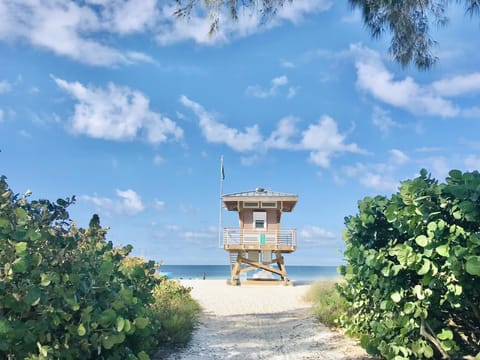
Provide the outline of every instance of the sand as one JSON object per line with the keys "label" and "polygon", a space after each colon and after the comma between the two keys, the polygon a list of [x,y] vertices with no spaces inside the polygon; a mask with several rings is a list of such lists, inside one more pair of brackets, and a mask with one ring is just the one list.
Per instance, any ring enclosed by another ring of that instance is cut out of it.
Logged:
{"label": "sand", "polygon": [[223,280],[182,280],[182,284],[192,288],[191,294],[201,305],[203,309],[199,324],[187,346],[173,352],[159,351],[153,359],[183,360],[206,359],[268,359],[272,360],[301,359],[349,359],[353,360],[368,359],[365,352],[353,340],[346,338],[340,333],[332,331],[315,321],[310,311],[311,305],[302,299],[310,285],[285,286],[281,285],[252,285],[230,286]]}

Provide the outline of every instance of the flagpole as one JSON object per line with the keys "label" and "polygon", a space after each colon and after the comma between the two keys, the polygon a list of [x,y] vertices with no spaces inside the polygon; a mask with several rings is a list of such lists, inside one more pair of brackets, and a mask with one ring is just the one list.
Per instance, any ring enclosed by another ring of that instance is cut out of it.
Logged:
{"label": "flagpole", "polygon": [[222,238],[222,208],[223,202],[222,204],[223,186],[223,181],[225,176],[224,173],[224,158],[222,154],[221,158],[220,177],[220,186],[219,195],[220,193],[219,200],[220,201],[219,208],[219,214],[218,235],[218,240],[219,248],[222,248],[223,243]]}

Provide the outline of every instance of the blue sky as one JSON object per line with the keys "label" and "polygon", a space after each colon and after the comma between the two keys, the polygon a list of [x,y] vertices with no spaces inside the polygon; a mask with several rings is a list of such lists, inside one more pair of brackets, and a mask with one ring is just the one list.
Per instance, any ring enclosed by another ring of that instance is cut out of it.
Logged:
{"label": "blue sky", "polygon": [[[86,227],[93,212],[100,215],[102,225],[111,227],[108,238],[118,244],[133,244],[134,254],[170,264],[227,264],[228,255],[218,247],[220,156],[225,158],[224,194],[250,190],[258,187],[300,195],[295,212],[283,214],[283,225],[298,228],[299,250],[286,258],[287,264],[336,265],[342,262],[344,216],[355,214],[357,201],[362,197],[395,192],[401,180],[414,177],[423,166],[441,180],[450,169],[473,170],[480,169],[480,57],[479,18],[470,19],[461,7],[451,7],[449,27],[433,30],[440,62],[429,72],[420,72],[411,67],[403,69],[387,56],[388,38],[372,41],[357,14],[345,2],[321,0],[297,1],[281,10],[276,18],[260,26],[257,14],[243,10],[236,24],[220,13],[220,29],[214,37],[208,37],[209,20],[203,12],[194,13],[189,21],[173,19],[171,2],[151,0],[21,1],[0,2],[0,165],[14,191],[22,193],[30,188],[33,198],[56,198],[77,195],[69,213],[79,226]],[[236,213],[222,212],[223,226],[237,226]]]}

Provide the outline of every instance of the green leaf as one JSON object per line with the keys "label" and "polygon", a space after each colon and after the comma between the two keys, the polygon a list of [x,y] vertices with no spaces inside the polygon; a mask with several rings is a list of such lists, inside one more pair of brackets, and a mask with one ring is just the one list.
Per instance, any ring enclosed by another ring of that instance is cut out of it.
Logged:
{"label": "green leaf", "polygon": [[429,240],[425,235],[418,235],[415,240],[418,245],[422,247],[428,246]]}
{"label": "green leaf", "polygon": [[399,292],[395,292],[390,296],[393,302],[394,301],[396,303],[400,302],[402,297],[401,293]]}
{"label": "green leaf", "polygon": [[115,338],[111,335],[103,335],[101,341],[102,339],[102,344],[105,349],[112,349],[116,342],[115,343]]}
{"label": "green leaf", "polygon": [[124,322],[124,326],[123,330],[127,333],[129,333],[132,328],[131,323],[127,318]]}
{"label": "green leaf", "polygon": [[106,309],[101,313],[98,321],[100,325],[106,327],[112,324],[115,320],[117,315],[115,311],[112,309]]}
{"label": "green leaf", "polygon": [[423,259],[423,263],[422,266],[417,272],[418,275],[424,275],[429,272],[431,263],[430,260],[426,259]]}
{"label": "green leaf", "polygon": [[35,286],[36,287],[32,287],[27,293],[23,300],[26,303],[29,305],[35,306],[40,300],[41,295],[41,291],[39,287]]}
{"label": "green leaf", "polygon": [[452,169],[449,173],[449,176],[453,179],[458,180],[456,181],[461,181],[462,177],[462,173],[461,171],[456,169]]}
{"label": "green leaf", "polygon": [[32,230],[28,231],[26,235],[30,240],[35,241],[41,238],[42,236],[42,235],[39,231],[35,231]]}
{"label": "green leaf", "polygon": [[10,327],[7,321],[1,318],[0,319],[0,335],[2,335],[2,337],[6,334],[8,333]]}
{"label": "green leaf", "polygon": [[25,253],[25,252],[27,248],[27,243],[25,242],[19,242],[15,244],[15,250],[17,254],[17,255],[21,255],[21,254]]}
{"label": "green leaf", "polygon": [[137,328],[142,329],[146,327],[149,323],[149,320],[147,318],[141,317],[139,317],[135,319],[134,323]]}
{"label": "green leaf", "polygon": [[82,337],[83,336],[86,334],[86,329],[83,324],[80,324],[77,329],[77,331],[78,335]]}
{"label": "green leaf", "polygon": [[448,244],[444,244],[439,246],[435,249],[436,251],[440,256],[447,257],[449,253],[449,248]]}
{"label": "green leaf", "polygon": [[141,360],[150,360],[150,358],[148,354],[143,351],[141,351],[141,352],[137,354],[138,359]]}
{"label": "green leaf", "polygon": [[23,208],[16,208],[15,211],[16,215],[18,219],[18,222],[23,224],[24,223],[28,220],[28,216],[26,212]]}
{"label": "green leaf", "polygon": [[426,344],[424,351],[424,356],[427,358],[433,358],[434,354],[433,348],[431,346],[427,345]]}
{"label": "green leaf", "polygon": [[13,233],[12,238],[13,239],[18,241],[25,240],[27,232],[24,230],[17,230]]}
{"label": "green leaf", "polygon": [[476,245],[480,245],[480,235],[476,234],[471,234],[469,238],[469,241],[474,244]]}
{"label": "green leaf", "polygon": [[37,342],[36,344],[39,351],[40,355],[46,358],[48,355],[48,350],[49,350],[48,346],[42,346],[41,343]]}
{"label": "green leaf", "polygon": [[118,332],[120,332],[124,329],[125,321],[123,317],[120,316],[116,318],[116,328]]}
{"label": "green leaf", "polygon": [[427,229],[430,231],[434,232],[437,228],[437,223],[435,222],[430,222],[429,224],[428,222]]}
{"label": "green leaf", "polygon": [[413,289],[413,293],[416,295],[419,300],[423,300],[425,297],[424,292],[423,294],[423,289],[421,285],[416,285]]}
{"label": "green leaf", "polygon": [[442,329],[442,331],[438,334],[437,335],[438,339],[443,340],[452,340],[453,338],[453,332],[449,329]]}
{"label": "green leaf", "polygon": [[50,274],[46,274],[45,273],[41,274],[41,280],[40,285],[45,287],[49,285],[50,285],[52,278]]}
{"label": "green leaf", "polygon": [[471,275],[473,275],[480,276],[480,256],[471,256],[467,258],[466,265],[465,269],[467,270],[465,271]]}
{"label": "green leaf", "polygon": [[100,267],[100,274],[106,276],[111,275],[114,269],[114,263],[108,260],[104,260],[106,261],[103,261]]}
{"label": "green leaf", "polygon": [[414,312],[415,308],[415,304],[411,302],[406,302],[408,303],[405,303],[404,307],[404,311],[406,314],[410,314]]}
{"label": "green leaf", "polygon": [[22,273],[26,272],[27,268],[27,264],[25,258],[23,257],[19,257],[21,258],[17,258],[12,264],[12,268],[13,272],[18,273]]}

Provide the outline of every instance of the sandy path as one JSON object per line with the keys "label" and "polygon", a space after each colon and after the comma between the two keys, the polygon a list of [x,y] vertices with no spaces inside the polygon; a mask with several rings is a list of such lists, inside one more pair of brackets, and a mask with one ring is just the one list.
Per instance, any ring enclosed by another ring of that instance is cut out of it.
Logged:
{"label": "sandy path", "polygon": [[192,295],[204,308],[199,325],[187,347],[171,354],[159,352],[154,359],[182,360],[207,359],[276,359],[281,360],[292,359],[366,359],[365,352],[352,341],[316,322],[309,313],[310,305],[302,300],[309,285],[285,286],[265,286],[253,285],[236,287],[226,285],[225,281],[207,280],[184,280],[183,284],[192,288]]}

